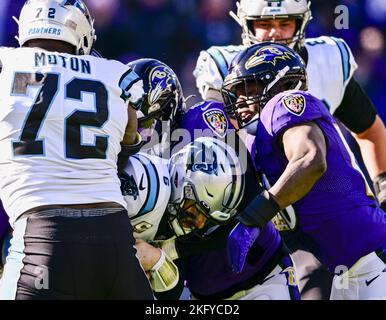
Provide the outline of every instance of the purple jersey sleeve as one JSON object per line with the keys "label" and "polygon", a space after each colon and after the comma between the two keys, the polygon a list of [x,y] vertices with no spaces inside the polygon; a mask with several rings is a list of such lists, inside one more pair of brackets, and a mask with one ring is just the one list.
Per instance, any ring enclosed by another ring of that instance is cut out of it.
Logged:
{"label": "purple jersey sleeve", "polygon": [[184,116],[181,127],[189,131],[192,136],[194,136],[195,130],[202,130],[203,134],[199,136],[216,136],[222,138],[226,136],[228,130],[232,128],[227,118],[223,109],[223,104],[219,102],[213,101],[205,101],[197,104],[188,110]]}
{"label": "purple jersey sleeve", "polygon": [[10,226],[8,221],[8,217],[0,201],[0,243],[1,241],[1,240],[8,230],[9,230]]}
{"label": "purple jersey sleeve", "polygon": [[288,91],[276,96],[265,106],[261,114],[261,121],[268,133],[273,136],[278,134],[291,127],[302,123],[306,123],[323,117],[324,112],[326,108],[321,101],[315,98],[307,92],[297,91],[288,92]]}

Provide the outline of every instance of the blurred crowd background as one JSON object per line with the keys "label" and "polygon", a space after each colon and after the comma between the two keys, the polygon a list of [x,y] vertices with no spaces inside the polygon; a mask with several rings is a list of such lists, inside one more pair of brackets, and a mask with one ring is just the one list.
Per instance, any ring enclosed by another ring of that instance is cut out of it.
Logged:
{"label": "blurred crowd background", "polygon": [[[230,10],[236,11],[236,0],[84,0],[88,6],[95,21],[97,36],[95,47],[104,57],[117,59],[125,63],[140,57],[151,57],[159,59],[172,67],[180,78],[186,96],[193,94],[198,95],[192,74],[199,51],[215,45],[240,44],[241,27],[228,15]],[[314,18],[309,25],[306,34],[308,38],[323,35],[331,35],[344,38],[350,46],[359,66],[355,76],[371,97],[381,116],[386,123],[386,54],[385,45],[386,23],[386,0],[312,0],[311,7]],[[12,19],[12,15],[18,16],[24,0],[0,0],[0,46],[19,46],[13,36],[17,34],[17,26]],[[349,9],[349,30],[336,30],[334,23],[338,15],[334,9],[339,5],[346,5]]]}

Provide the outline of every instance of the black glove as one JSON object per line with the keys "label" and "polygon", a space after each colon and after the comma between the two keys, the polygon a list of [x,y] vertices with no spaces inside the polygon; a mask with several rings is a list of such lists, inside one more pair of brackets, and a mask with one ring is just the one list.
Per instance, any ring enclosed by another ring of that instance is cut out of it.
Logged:
{"label": "black glove", "polygon": [[375,192],[380,206],[382,210],[386,212],[386,172],[384,172],[374,178],[373,183]]}
{"label": "black glove", "polygon": [[273,198],[268,191],[264,191],[253,199],[249,205],[245,208],[240,213],[235,216],[235,219],[239,221],[245,225],[251,227],[258,227],[262,228],[280,211],[280,207]]}

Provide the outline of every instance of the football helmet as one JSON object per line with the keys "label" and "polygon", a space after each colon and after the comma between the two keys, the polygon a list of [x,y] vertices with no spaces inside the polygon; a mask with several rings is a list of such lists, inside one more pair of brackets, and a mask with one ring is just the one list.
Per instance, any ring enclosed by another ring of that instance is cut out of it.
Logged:
{"label": "football helmet", "polygon": [[294,36],[288,39],[281,39],[285,44],[298,51],[302,47],[304,43],[305,29],[312,18],[310,7],[311,3],[309,0],[241,0],[236,3],[237,7],[237,14],[230,13],[232,16],[242,28],[242,40],[244,45],[249,45],[261,42],[265,40],[256,38],[254,31],[252,27],[252,22],[255,20],[271,19],[286,18],[290,19],[294,18],[296,21],[296,30]]}
{"label": "football helmet", "polygon": [[[260,112],[267,102],[280,92],[288,90],[307,90],[306,66],[300,55],[290,48],[278,43],[265,42],[260,44],[255,44],[241,51],[232,61],[228,75],[223,82],[222,93],[225,105],[224,110],[229,117],[237,120],[239,128],[242,128],[257,120]],[[257,111],[253,118],[246,122],[242,119],[237,111],[238,108],[251,106],[252,105],[257,105]],[[246,96],[246,100],[238,100],[240,90]],[[258,92],[251,88],[261,88]]]}
{"label": "football helmet", "polygon": [[228,145],[221,141],[214,138],[202,137],[197,139],[172,156],[169,162],[169,169],[171,185],[171,195],[168,206],[169,223],[177,236],[185,235],[193,231],[201,236],[209,235],[211,227],[226,224],[236,214],[238,206],[243,196],[245,182],[244,171],[235,151]]}
{"label": "football helmet", "polygon": [[87,8],[82,0],[27,0],[22,8],[19,19],[13,17],[18,24],[19,28],[17,40],[22,47],[27,41],[34,39],[49,39],[63,41],[74,46],[76,55],[90,54],[95,40],[96,40],[95,31],[93,27],[93,21]]}
{"label": "football helmet", "polygon": [[146,138],[141,131],[148,131],[147,135],[150,136],[155,129],[160,137],[162,133],[161,121],[167,121],[171,131],[176,127],[182,116],[185,106],[185,100],[181,86],[177,76],[171,68],[161,61],[154,59],[147,58],[145,59],[138,59],[127,64],[135,74],[132,83],[136,82],[140,82],[142,86],[141,94],[134,100],[130,100],[137,112],[138,122],[138,129],[145,141]]}

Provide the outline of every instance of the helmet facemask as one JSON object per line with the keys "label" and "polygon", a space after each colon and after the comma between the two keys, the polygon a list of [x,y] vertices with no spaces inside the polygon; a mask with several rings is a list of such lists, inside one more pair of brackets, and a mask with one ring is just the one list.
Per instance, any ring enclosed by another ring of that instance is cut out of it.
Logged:
{"label": "helmet facemask", "polygon": [[183,190],[183,196],[181,201],[177,202],[173,202],[168,205],[169,219],[169,223],[177,236],[184,236],[190,234],[194,234],[199,237],[202,237],[209,225],[212,226],[218,224],[211,217],[209,213],[210,209],[208,205],[205,202],[199,201],[194,185],[191,183],[185,183]]}
{"label": "helmet facemask", "polygon": [[[307,82],[305,74],[293,73],[288,72],[290,68],[285,66],[276,76],[273,72],[268,71],[237,78],[228,84],[224,83],[222,90],[223,97],[225,105],[224,110],[230,118],[237,120],[238,125],[238,129],[244,128],[259,119],[261,111],[270,100],[276,95],[281,92],[289,90],[307,90]],[[242,117],[238,109],[247,108],[256,112],[246,119]],[[244,96],[246,99],[240,99],[240,96]]]}
{"label": "helmet facemask", "polygon": [[[286,45],[299,52],[304,45],[305,35],[305,30],[312,18],[310,7],[311,2],[304,0],[286,0],[280,1],[280,7],[269,6],[267,1],[256,1],[251,5],[252,1],[242,0],[236,3],[237,7],[237,14],[230,12],[231,17],[241,26],[242,30],[241,36],[243,44],[247,46],[261,42],[270,41]],[[293,36],[287,39],[260,39],[256,37],[254,28],[253,27],[253,21],[266,20],[274,20],[277,19],[295,19],[296,24],[296,28]]]}
{"label": "helmet facemask", "polygon": [[177,236],[193,233],[203,238],[219,226],[227,224],[236,213],[244,191],[244,173],[241,162],[234,150],[223,142],[213,138],[202,138],[197,139],[172,156],[169,163],[169,168],[171,184],[171,195],[168,209],[171,226]]}
{"label": "helmet facemask", "polygon": [[138,131],[140,132],[145,130],[149,130],[148,135],[151,136],[155,130],[160,138],[165,128],[162,124],[166,124],[166,126],[171,132],[177,126],[182,109],[179,107],[183,105],[183,97],[180,97],[179,90],[175,90],[171,87],[165,91],[152,105],[147,92],[146,92],[138,102],[139,106],[140,104],[138,115]]}

